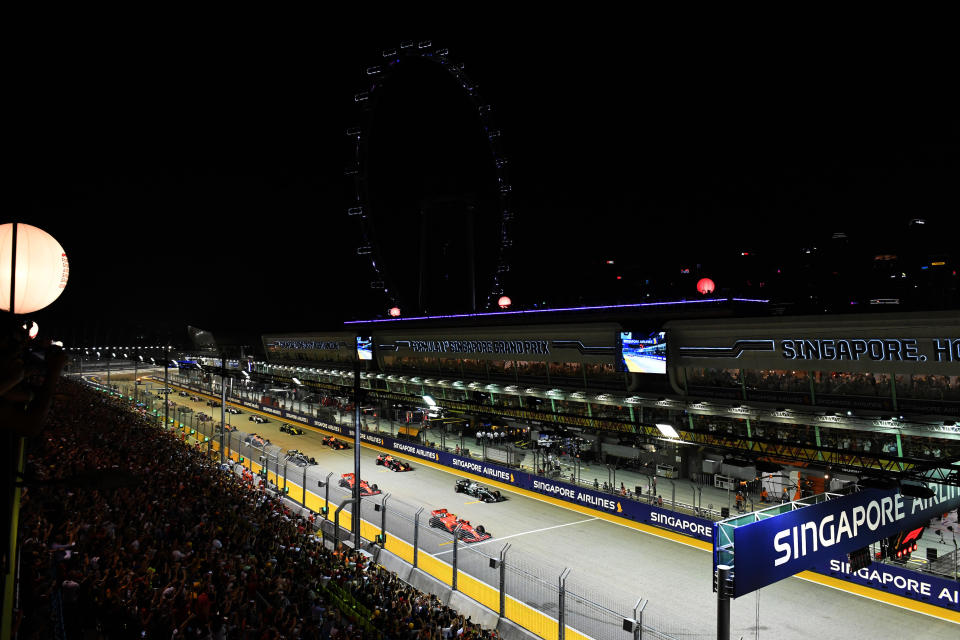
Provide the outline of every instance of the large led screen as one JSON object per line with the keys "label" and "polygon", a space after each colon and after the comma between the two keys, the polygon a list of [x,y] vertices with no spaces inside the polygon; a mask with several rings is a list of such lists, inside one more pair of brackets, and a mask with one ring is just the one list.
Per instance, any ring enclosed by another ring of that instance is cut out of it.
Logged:
{"label": "large led screen", "polygon": [[356,338],[357,342],[357,352],[359,360],[372,360],[372,337],[365,337],[359,336]]}
{"label": "large led screen", "polygon": [[621,332],[620,336],[621,348],[621,353],[626,370],[630,372],[641,373],[666,374],[666,339],[665,332],[659,331],[646,335],[636,332]]}

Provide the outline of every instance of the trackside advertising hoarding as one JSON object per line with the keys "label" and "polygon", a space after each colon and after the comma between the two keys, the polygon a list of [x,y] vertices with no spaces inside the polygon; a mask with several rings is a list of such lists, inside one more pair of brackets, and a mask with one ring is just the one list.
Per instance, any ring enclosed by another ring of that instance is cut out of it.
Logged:
{"label": "trackside advertising hoarding", "polygon": [[856,493],[798,509],[734,528],[734,596],[738,597],[805,570],[821,565],[905,529],[925,524],[932,518],[957,507],[960,502],[960,487],[932,485],[937,493],[930,499],[911,498],[890,490],[866,489]]}
{"label": "trackside advertising hoarding", "polygon": [[960,611],[960,582],[936,576],[918,573],[896,565],[875,563],[868,567],[852,572],[846,558],[834,558],[825,563],[817,563],[813,568],[815,572],[845,580],[850,582],[928,603],[956,611]]}

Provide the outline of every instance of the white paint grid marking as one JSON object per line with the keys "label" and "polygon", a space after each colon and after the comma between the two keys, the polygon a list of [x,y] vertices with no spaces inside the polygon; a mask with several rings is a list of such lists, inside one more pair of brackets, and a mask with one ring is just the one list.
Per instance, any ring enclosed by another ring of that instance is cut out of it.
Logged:
{"label": "white paint grid marking", "polygon": [[[583,520],[562,524],[540,529],[523,532],[502,537],[495,537],[488,540],[477,543],[470,544],[468,548],[474,548],[491,542],[500,541],[514,537],[531,534],[583,523],[597,520],[600,518],[594,517]],[[452,552],[452,549],[432,554],[435,555],[439,555],[445,553]]]}

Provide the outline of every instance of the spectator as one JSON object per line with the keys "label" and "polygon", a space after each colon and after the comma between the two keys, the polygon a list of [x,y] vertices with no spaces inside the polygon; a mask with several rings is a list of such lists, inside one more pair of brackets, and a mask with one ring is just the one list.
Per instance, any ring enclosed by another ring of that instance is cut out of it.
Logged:
{"label": "spectator", "polygon": [[[91,392],[77,383],[62,381],[42,439],[34,441],[28,455],[28,475],[40,482],[23,495],[20,523],[22,574],[36,579],[20,581],[23,620],[18,631],[20,638],[56,637],[48,607],[54,595],[60,596],[69,636],[172,638],[341,638],[406,637],[411,629],[423,637],[439,637],[445,627],[466,637],[487,638],[489,633],[430,596],[413,589],[385,570],[369,565],[361,553],[341,548],[329,551],[315,535],[311,522],[287,508],[282,500],[274,497],[185,444],[171,432],[151,426],[144,417],[129,413],[118,400]],[[333,588],[372,611],[368,620],[350,606],[343,611],[328,601]],[[400,622],[410,620],[411,627],[401,629]]]}

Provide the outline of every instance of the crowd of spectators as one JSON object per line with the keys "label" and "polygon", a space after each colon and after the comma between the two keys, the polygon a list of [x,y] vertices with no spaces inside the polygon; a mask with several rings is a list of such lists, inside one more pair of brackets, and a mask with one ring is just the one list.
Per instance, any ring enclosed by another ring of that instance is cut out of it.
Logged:
{"label": "crowd of spectators", "polygon": [[20,519],[21,566],[18,638],[183,638],[272,640],[282,638],[308,640],[358,638],[488,638],[496,635],[399,580],[397,576],[372,563],[367,554],[345,548],[330,549],[316,533],[314,522],[292,511],[250,474],[241,476],[125,406],[122,401],[70,381],[62,381],[43,433],[30,443]]}
{"label": "crowd of spectators", "polygon": [[932,375],[915,374],[910,376],[896,375],[897,397],[908,398],[948,401],[956,402],[960,401],[960,376]]}

